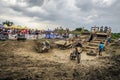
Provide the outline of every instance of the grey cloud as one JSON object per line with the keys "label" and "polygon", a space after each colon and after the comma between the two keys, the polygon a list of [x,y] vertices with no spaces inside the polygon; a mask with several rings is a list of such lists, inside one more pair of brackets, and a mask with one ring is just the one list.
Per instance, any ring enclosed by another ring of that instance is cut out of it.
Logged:
{"label": "grey cloud", "polygon": [[[66,3],[68,0],[17,0],[17,4],[14,5],[8,5],[6,6],[1,0],[0,4],[0,8],[1,10],[0,14],[9,14],[12,12],[8,12],[10,8],[11,9],[17,13],[15,14],[11,14],[16,16],[19,13],[22,13],[22,16],[26,16],[32,19],[32,21],[39,22],[48,22],[53,24],[57,24],[65,26],[69,26],[71,28],[79,27],[81,26],[85,26],[89,28],[92,26],[97,25],[107,25],[116,27],[113,29],[115,32],[115,28],[118,28],[120,24],[119,22],[120,18],[120,0],[116,0],[116,2],[110,6],[104,7],[100,7],[100,6],[93,3],[92,0],[75,0],[74,8],[71,7],[71,6]],[[35,6],[42,8],[45,12],[36,11],[28,10],[28,8],[30,8],[34,7]],[[24,6],[18,5],[19,3],[23,3],[22,2],[27,4],[27,6]],[[92,22],[89,22],[89,20],[92,20]],[[93,16],[91,17],[89,19],[89,16]],[[88,21],[87,19],[88,17]],[[72,0],[69,0],[70,1]]]}
{"label": "grey cloud", "polygon": [[30,6],[42,6],[44,4],[44,0],[20,0],[17,2],[24,2],[28,4]]}
{"label": "grey cloud", "polygon": [[81,11],[88,12],[92,10],[93,9],[93,5],[91,1],[89,0],[76,0],[76,5]]}
{"label": "grey cloud", "polygon": [[[19,5],[15,4],[17,5],[10,5],[9,8],[14,10],[15,11],[22,13],[24,15],[32,18],[33,17],[37,17],[37,20],[44,21],[48,21],[55,22],[60,23],[58,22],[63,23],[61,22],[68,23],[70,20],[72,22],[69,17],[70,14],[71,16],[71,12],[69,15],[68,12],[69,14],[68,10],[66,14],[66,11],[64,9],[66,3],[63,2],[65,1],[60,0],[62,1],[57,1],[53,2],[57,4],[56,5],[56,7],[51,7],[51,5],[50,6],[46,6],[42,8],[45,9],[48,13],[46,16],[44,13],[36,12],[31,12],[26,9],[30,6],[24,7],[23,7]],[[27,3],[33,3],[31,2],[35,0],[29,1],[26,0]],[[20,1],[16,3],[22,2]],[[55,4],[51,4],[53,5],[55,5]]]}
{"label": "grey cloud", "polygon": [[37,6],[35,5],[39,6],[42,6],[44,2],[44,0],[26,0],[27,3],[31,6]]}

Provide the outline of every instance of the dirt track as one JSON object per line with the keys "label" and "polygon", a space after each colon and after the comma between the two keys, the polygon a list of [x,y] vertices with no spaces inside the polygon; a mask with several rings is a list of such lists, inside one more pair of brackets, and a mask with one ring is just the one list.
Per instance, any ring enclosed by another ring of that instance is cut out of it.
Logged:
{"label": "dirt track", "polygon": [[[119,69],[120,63],[120,56],[114,56],[90,57],[85,55],[84,53],[82,54],[81,63],[79,64],[78,65],[76,61],[71,61],[69,60],[69,56],[70,50],[64,50],[54,49],[49,51],[51,52],[47,53],[39,54],[35,52],[34,48],[33,50],[34,42],[34,41],[19,42],[15,41],[8,41],[4,42],[0,42],[0,80],[73,80],[71,79],[78,80],[119,80],[120,78],[120,67]],[[115,53],[119,52],[117,48],[116,49],[117,52],[112,51]],[[114,47],[115,46],[111,47],[114,48]],[[76,68],[77,70],[77,71],[75,70]]]}

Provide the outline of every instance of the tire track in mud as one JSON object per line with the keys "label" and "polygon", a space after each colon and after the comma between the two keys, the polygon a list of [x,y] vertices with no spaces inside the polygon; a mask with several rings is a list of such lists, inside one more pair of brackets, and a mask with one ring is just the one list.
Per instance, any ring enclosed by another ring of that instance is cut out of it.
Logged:
{"label": "tire track in mud", "polygon": [[[9,48],[12,46],[10,46],[6,49],[10,49],[9,51],[3,50],[2,54],[0,51],[0,79],[3,80],[62,80],[60,79],[65,80],[89,80],[87,79],[94,80],[98,79],[105,80],[112,80],[112,79],[116,80],[120,78],[118,74],[120,70],[118,66],[120,66],[119,61],[120,63],[119,59],[120,57],[98,57],[97,59],[87,60],[82,60],[80,64],[79,63],[78,65],[76,61],[69,61],[69,59],[68,55],[69,51],[68,50],[62,51],[60,51],[56,49],[56,53],[52,53],[54,52],[54,50],[49,52],[51,53],[40,54],[36,53],[32,50],[32,46],[26,45],[30,43],[28,42],[22,42],[19,44],[25,44],[21,46],[17,43],[16,42],[16,46],[19,45],[18,49],[13,47],[12,49]],[[58,60],[55,58],[59,58]],[[65,56],[67,56],[67,57],[63,57]],[[111,74],[114,73],[116,74]],[[114,76],[116,75],[117,77]],[[5,53],[3,52],[5,51]],[[61,55],[58,55],[59,54]],[[64,56],[63,55],[64,53]],[[65,58],[67,59],[64,59]],[[64,61],[61,61],[62,60]]]}

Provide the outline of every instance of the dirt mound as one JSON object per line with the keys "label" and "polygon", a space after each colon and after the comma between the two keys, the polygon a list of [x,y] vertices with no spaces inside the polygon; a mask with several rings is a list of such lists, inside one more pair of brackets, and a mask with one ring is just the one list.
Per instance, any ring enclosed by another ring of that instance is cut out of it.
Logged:
{"label": "dirt mound", "polygon": [[[105,67],[104,65],[98,66],[93,66],[95,65],[88,66],[80,64],[81,65],[76,65],[76,67],[72,68],[74,67],[66,66],[66,65],[54,62],[44,61],[38,60],[40,61],[30,61],[29,58],[23,58],[19,56],[18,56],[16,61],[12,63],[8,63],[10,64],[2,67],[1,66],[0,72],[1,70],[2,74],[0,74],[1,77],[0,78],[2,80],[6,80],[10,79],[15,80],[62,80],[73,80],[71,79],[78,80],[99,80],[116,80],[120,79],[120,67],[119,69],[120,63],[120,56],[116,56],[109,58],[110,57],[105,57],[103,61],[103,59],[98,60],[100,61],[106,65]],[[86,61],[89,63],[91,63],[91,61]],[[15,57],[14,60],[16,60]]]}
{"label": "dirt mound", "polygon": [[[35,53],[32,49],[34,45],[34,41],[27,41],[23,42],[13,41],[7,41],[5,42],[0,42],[0,80],[99,80],[119,80],[120,78],[120,55],[108,56],[109,57],[103,56],[99,57],[95,59],[89,60],[82,60],[80,64],[78,64],[73,61],[74,62],[67,60],[69,61],[65,63],[61,63],[60,60],[66,61],[66,60],[70,58],[63,57],[63,55],[67,55],[69,54],[64,51],[68,52],[67,50],[63,51],[62,49],[62,54],[58,53],[58,50],[57,53],[52,53],[56,51],[52,51],[51,53],[41,54]],[[59,54],[59,56],[55,55],[54,57],[53,54]],[[61,56],[62,56],[62,58],[58,57]],[[50,58],[52,58],[51,60],[50,62]],[[118,51],[114,52],[115,53]],[[65,58],[67,59],[62,59]],[[46,57],[48,58],[45,58]],[[56,60],[53,60],[54,59]]]}
{"label": "dirt mound", "polygon": [[19,47],[19,44],[17,42],[13,42],[15,43],[8,41],[4,41],[6,42],[0,42],[0,61],[3,60],[5,60],[10,57],[14,56],[13,53],[14,50],[18,47]]}
{"label": "dirt mound", "polygon": [[116,42],[112,43],[108,46],[107,47],[105,52],[108,54],[110,54],[114,56],[115,55],[120,55],[120,43]]}

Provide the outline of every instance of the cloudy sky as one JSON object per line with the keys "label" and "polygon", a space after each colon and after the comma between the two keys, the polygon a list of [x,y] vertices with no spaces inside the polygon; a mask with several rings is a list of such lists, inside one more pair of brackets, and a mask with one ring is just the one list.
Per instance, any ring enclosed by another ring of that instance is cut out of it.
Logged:
{"label": "cloudy sky", "polygon": [[87,27],[85,28],[90,29],[90,27],[95,25],[98,26],[111,26],[113,30],[113,32],[120,32],[120,0],[0,0],[0,23],[3,21],[8,20],[13,21],[15,24],[16,25],[28,26],[32,28],[46,29],[48,28],[52,29],[56,27],[62,26],[65,28],[67,27],[71,29],[75,29],[77,27]]}

